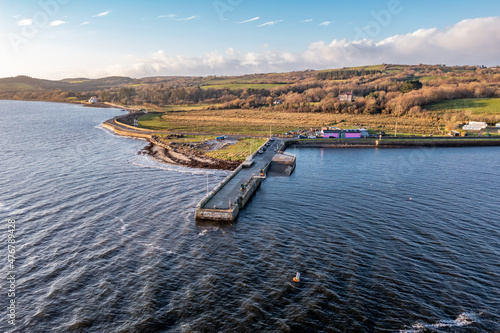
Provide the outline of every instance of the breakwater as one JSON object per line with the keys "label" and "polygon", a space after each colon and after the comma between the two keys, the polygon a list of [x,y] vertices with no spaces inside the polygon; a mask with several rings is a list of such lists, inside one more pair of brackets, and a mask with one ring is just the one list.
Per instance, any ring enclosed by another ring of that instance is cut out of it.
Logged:
{"label": "breakwater", "polygon": [[152,136],[158,133],[158,131],[151,130],[147,129],[143,129],[132,125],[139,117],[145,114],[144,112],[137,112],[131,113],[125,115],[121,115],[108,120],[101,125],[105,128],[110,130],[119,135],[145,139],[150,140]]}
{"label": "breakwater", "polygon": [[470,147],[493,146],[500,146],[500,138],[450,138],[442,137],[436,138],[430,137],[428,138],[388,138],[376,139],[372,138],[356,139],[311,139],[291,140],[285,141],[280,149],[284,151],[288,148],[292,147],[301,148],[357,148],[355,147],[366,148],[370,147],[379,148],[393,148],[416,147]]}
{"label": "breakwater", "polygon": [[[274,152],[279,146],[277,142],[270,142],[269,147],[265,152],[259,154],[255,153],[249,157],[249,163],[243,163],[227,177],[213,190],[202,199],[197,206],[195,216],[197,220],[202,220],[223,221],[230,222],[235,220],[239,213],[240,209],[244,207],[266,177],[269,170],[272,164],[279,163],[279,166],[285,166],[284,170],[286,175],[290,175],[295,166],[295,157]],[[275,159],[279,155],[283,155],[281,159]]]}

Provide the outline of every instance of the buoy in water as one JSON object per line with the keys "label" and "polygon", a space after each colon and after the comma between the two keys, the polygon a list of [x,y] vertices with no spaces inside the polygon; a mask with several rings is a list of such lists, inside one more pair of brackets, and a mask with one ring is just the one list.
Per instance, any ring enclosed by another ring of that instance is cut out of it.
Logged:
{"label": "buoy in water", "polygon": [[296,275],[293,279],[293,281],[296,282],[300,282],[300,274],[298,271]]}

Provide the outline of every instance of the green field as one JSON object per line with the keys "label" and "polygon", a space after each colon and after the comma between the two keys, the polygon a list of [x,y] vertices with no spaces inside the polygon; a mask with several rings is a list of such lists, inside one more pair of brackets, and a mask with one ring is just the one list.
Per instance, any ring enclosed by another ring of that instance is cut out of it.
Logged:
{"label": "green field", "polygon": [[229,89],[233,90],[246,89],[271,89],[276,87],[280,87],[285,85],[287,84],[282,84],[250,83],[229,83],[225,84],[221,84],[205,85],[200,87],[205,90],[210,89]]}
{"label": "green field", "polygon": [[465,112],[480,116],[500,115],[500,98],[490,98],[486,99],[463,99],[449,100],[433,104],[427,107],[428,110],[440,113],[451,112]]}
{"label": "green field", "polygon": [[339,68],[333,69],[319,70],[315,72],[327,72],[345,70],[359,70],[357,71],[366,70],[383,70],[385,66],[383,65],[371,65],[367,66],[359,66],[355,67]]}
{"label": "green field", "polygon": [[236,144],[229,145],[220,150],[208,152],[205,154],[210,157],[217,158],[232,161],[238,161],[236,162],[244,161],[246,157],[257,151],[266,141],[268,139],[258,138],[240,138]]}
{"label": "green field", "polygon": [[232,84],[239,83],[243,84],[248,83],[258,83],[263,81],[267,81],[267,78],[252,78],[232,77],[220,77],[222,78],[217,78],[209,80],[204,82],[203,85],[219,85]]}
{"label": "green field", "polygon": [[29,84],[21,83],[0,83],[0,90],[11,91],[18,91],[37,90],[41,90],[41,88],[37,86]]}
{"label": "green field", "polygon": [[450,78],[451,77],[445,76],[423,76],[414,78],[422,82],[427,82],[435,80],[439,78],[443,80],[446,80]]}

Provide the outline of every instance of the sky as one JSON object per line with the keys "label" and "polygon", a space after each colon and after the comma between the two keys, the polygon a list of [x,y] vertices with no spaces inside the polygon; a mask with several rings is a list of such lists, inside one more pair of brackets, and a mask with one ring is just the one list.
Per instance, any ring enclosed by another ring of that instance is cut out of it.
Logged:
{"label": "sky", "polygon": [[360,0],[356,1],[230,0],[139,1],[123,0],[80,1],[76,0],[0,0],[0,77],[26,75],[39,78],[54,79],[81,77],[95,78],[118,75],[137,78],[151,76],[186,75],[195,76],[218,75],[233,75],[335,68],[386,63],[397,64],[500,65],[500,0],[465,1],[461,0]]}

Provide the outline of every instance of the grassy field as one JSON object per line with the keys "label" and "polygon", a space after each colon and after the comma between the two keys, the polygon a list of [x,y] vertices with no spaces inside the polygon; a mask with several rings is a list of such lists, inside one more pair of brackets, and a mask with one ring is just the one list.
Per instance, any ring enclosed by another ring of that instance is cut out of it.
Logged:
{"label": "grassy field", "polygon": [[438,113],[455,112],[467,112],[473,115],[482,116],[496,115],[500,115],[500,98],[491,98],[487,99],[464,99],[450,100],[441,102],[428,106],[427,109]]}
{"label": "grassy field", "polygon": [[443,80],[446,80],[450,78],[449,76],[424,76],[420,77],[416,77],[416,79],[420,80],[422,82],[427,82],[435,80],[439,78]]}
{"label": "grassy field", "polygon": [[226,146],[222,149],[214,151],[208,152],[207,151],[206,155],[212,157],[231,161],[235,161],[239,162],[245,160],[246,157],[252,154],[258,150],[266,141],[266,139],[260,138],[240,138],[236,144]]}
{"label": "grassy field", "polygon": [[371,65],[367,66],[363,66],[351,67],[344,68],[330,69],[315,71],[318,72],[328,72],[332,71],[349,70],[360,70],[358,71],[365,70],[382,70],[384,69],[384,65]]}
{"label": "grassy field", "polygon": [[251,83],[256,83],[264,81],[267,81],[267,78],[255,78],[247,77],[249,78],[239,77],[220,77],[222,78],[217,78],[209,80],[204,82],[203,85],[222,85],[238,83],[244,84]]}
{"label": "grassy field", "polygon": [[223,84],[205,85],[200,87],[205,90],[210,89],[229,89],[233,90],[246,89],[250,88],[253,89],[271,89],[277,87],[283,86],[286,84],[272,84],[252,83],[229,83],[225,84]]}
{"label": "grassy field", "polygon": [[388,133],[394,133],[396,126],[399,133],[414,134],[441,134],[442,124],[436,124],[436,120],[431,118],[403,117],[396,117],[388,115],[358,115],[344,114],[276,112],[271,109],[255,110],[203,110],[167,112],[162,115],[152,114],[142,116],[139,120],[140,127],[177,133],[199,133],[257,135],[269,135],[270,127],[273,134],[280,134],[291,130],[300,129],[318,128],[335,124],[340,127],[365,127],[373,131],[384,131]]}
{"label": "grassy field", "polygon": [[41,90],[41,88],[34,85],[22,83],[0,83],[0,90],[11,91],[18,91],[37,90]]}

